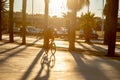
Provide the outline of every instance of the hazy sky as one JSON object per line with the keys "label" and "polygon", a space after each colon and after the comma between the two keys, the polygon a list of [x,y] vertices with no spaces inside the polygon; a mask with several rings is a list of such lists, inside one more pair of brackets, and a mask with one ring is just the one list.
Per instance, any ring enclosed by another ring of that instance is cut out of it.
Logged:
{"label": "hazy sky", "polygon": [[[61,15],[64,13],[66,13],[68,10],[66,6],[66,0],[50,0],[49,11],[49,15],[53,16],[54,15],[60,16]],[[100,16],[101,18],[102,12],[102,1],[104,0],[90,0],[90,11],[93,13],[95,13],[95,16]],[[44,0],[34,0],[34,12],[35,14],[38,13],[44,14]],[[22,0],[14,0],[14,4],[15,8],[14,6],[14,11],[21,11],[22,9]],[[31,14],[32,12],[32,0],[27,0],[27,13]],[[83,11],[83,13],[87,12],[87,7],[84,7],[83,9],[78,12],[78,16],[80,16]]]}

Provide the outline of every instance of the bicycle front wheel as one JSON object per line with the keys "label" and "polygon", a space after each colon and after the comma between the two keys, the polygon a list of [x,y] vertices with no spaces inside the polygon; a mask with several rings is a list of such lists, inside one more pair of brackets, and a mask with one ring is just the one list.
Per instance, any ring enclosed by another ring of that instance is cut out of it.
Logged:
{"label": "bicycle front wheel", "polygon": [[55,61],[55,55],[51,55],[50,57],[49,66],[51,68],[53,68],[55,64],[56,59]]}
{"label": "bicycle front wheel", "polygon": [[54,54],[55,54],[56,50],[56,45],[57,44],[53,43],[51,45],[51,53]]}

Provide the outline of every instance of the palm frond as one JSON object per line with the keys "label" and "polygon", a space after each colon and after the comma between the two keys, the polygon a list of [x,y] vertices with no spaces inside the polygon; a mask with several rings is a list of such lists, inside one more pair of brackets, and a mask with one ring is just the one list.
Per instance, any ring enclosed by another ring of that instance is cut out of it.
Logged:
{"label": "palm frond", "polygon": [[81,9],[86,5],[89,6],[90,3],[89,0],[67,0],[67,5],[68,9],[73,10],[79,11]]}
{"label": "palm frond", "polygon": [[8,5],[7,0],[2,0],[1,6],[2,8],[1,7],[1,12],[6,12],[8,7]]}

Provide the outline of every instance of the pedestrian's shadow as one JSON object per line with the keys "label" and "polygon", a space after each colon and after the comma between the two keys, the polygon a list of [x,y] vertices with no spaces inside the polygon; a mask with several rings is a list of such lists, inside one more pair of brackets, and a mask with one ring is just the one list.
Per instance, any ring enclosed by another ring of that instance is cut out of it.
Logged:
{"label": "pedestrian's shadow", "polygon": [[19,80],[26,80],[29,76],[32,71],[32,69],[33,69],[40,58],[44,51],[44,49],[40,49],[42,50],[37,54],[35,58],[27,70],[24,74],[22,78]]}

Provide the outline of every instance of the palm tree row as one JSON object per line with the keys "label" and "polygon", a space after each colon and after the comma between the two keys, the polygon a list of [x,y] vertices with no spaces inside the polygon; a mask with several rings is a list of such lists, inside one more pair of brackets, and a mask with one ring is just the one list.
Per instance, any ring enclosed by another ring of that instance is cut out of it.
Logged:
{"label": "palm tree row", "polygon": [[[69,48],[70,50],[74,50],[75,48],[75,28],[72,26],[76,26],[76,19],[77,11],[80,11],[78,10],[83,9],[81,8],[85,5],[89,5],[89,0],[67,0],[67,5],[68,9],[70,9],[72,14],[71,19],[71,20],[75,21],[71,23],[73,24],[70,25],[69,32]],[[45,26],[49,26],[47,25],[48,23],[48,14],[49,4],[49,0],[44,0],[45,4],[45,21],[46,19],[45,23],[46,21]],[[47,35],[45,35],[44,40],[44,45],[48,46],[45,44],[48,44],[49,40],[48,42]]]}
{"label": "palm tree row", "polygon": [[[13,28],[13,12],[14,4],[14,0],[9,0],[9,42],[14,42]],[[22,13],[23,17],[23,18],[22,22],[23,20],[22,26],[23,24],[22,29],[22,33],[21,31],[22,35],[22,44],[26,44],[26,33],[25,35],[26,31],[25,27],[26,25],[26,1],[28,0],[23,0],[22,8],[23,10],[22,11],[23,15]]]}
{"label": "palm tree row", "polygon": [[[105,29],[105,34],[104,38],[105,40],[104,42],[108,44],[108,51],[107,55],[110,56],[114,56],[115,54],[115,49],[116,35],[117,20],[118,14],[118,6],[119,0],[107,0],[106,18]],[[75,32],[74,34],[74,29],[71,27],[75,26],[76,20],[76,12],[81,9],[84,5],[89,5],[89,0],[68,0],[68,5],[67,3],[68,8],[72,11],[73,15],[72,20],[74,21],[70,28],[69,34],[70,36],[68,37],[73,39],[70,39],[69,44],[70,44],[69,47],[70,49],[74,50],[75,46],[74,45],[75,38],[74,36]]]}
{"label": "palm tree row", "polygon": [[[116,31],[117,22],[118,10],[118,4],[119,0],[107,0],[107,3],[108,7],[107,5],[106,21],[105,27],[106,27],[105,31],[105,35],[107,35],[108,39],[108,54],[109,56],[113,56],[115,52],[115,47]],[[67,6],[68,8],[71,12],[72,13],[71,18],[72,23],[70,23],[69,32],[69,48],[70,50],[74,50],[75,48],[75,30],[74,26],[76,26],[76,15],[78,10],[79,12],[80,8],[81,10],[83,6],[88,5],[89,5],[89,0],[67,0]],[[9,38],[10,42],[14,42],[13,35],[13,14],[14,0],[9,0],[9,8],[10,6],[9,15],[9,35],[10,33]],[[23,25],[22,29],[23,33],[22,38],[23,36],[22,41],[23,39],[22,43],[24,44],[26,43],[25,40],[26,42],[25,37],[25,33],[26,29],[25,31],[26,22],[25,24],[26,20],[26,0],[23,0],[23,5],[22,10],[23,8],[22,12],[23,10]],[[49,4],[49,0],[44,0],[45,2],[45,26],[48,26],[48,16]],[[0,39],[1,41],[2,30],[1,32],[2,28],[1,30],[1,24],[0,25]],[[0,20],[1,18],[2,7],[0,4]],[[2,3],[2,1],[7,1],[5,0],[0,0],[0,3]],[[0,22],[1,23],[1,20]]]}

